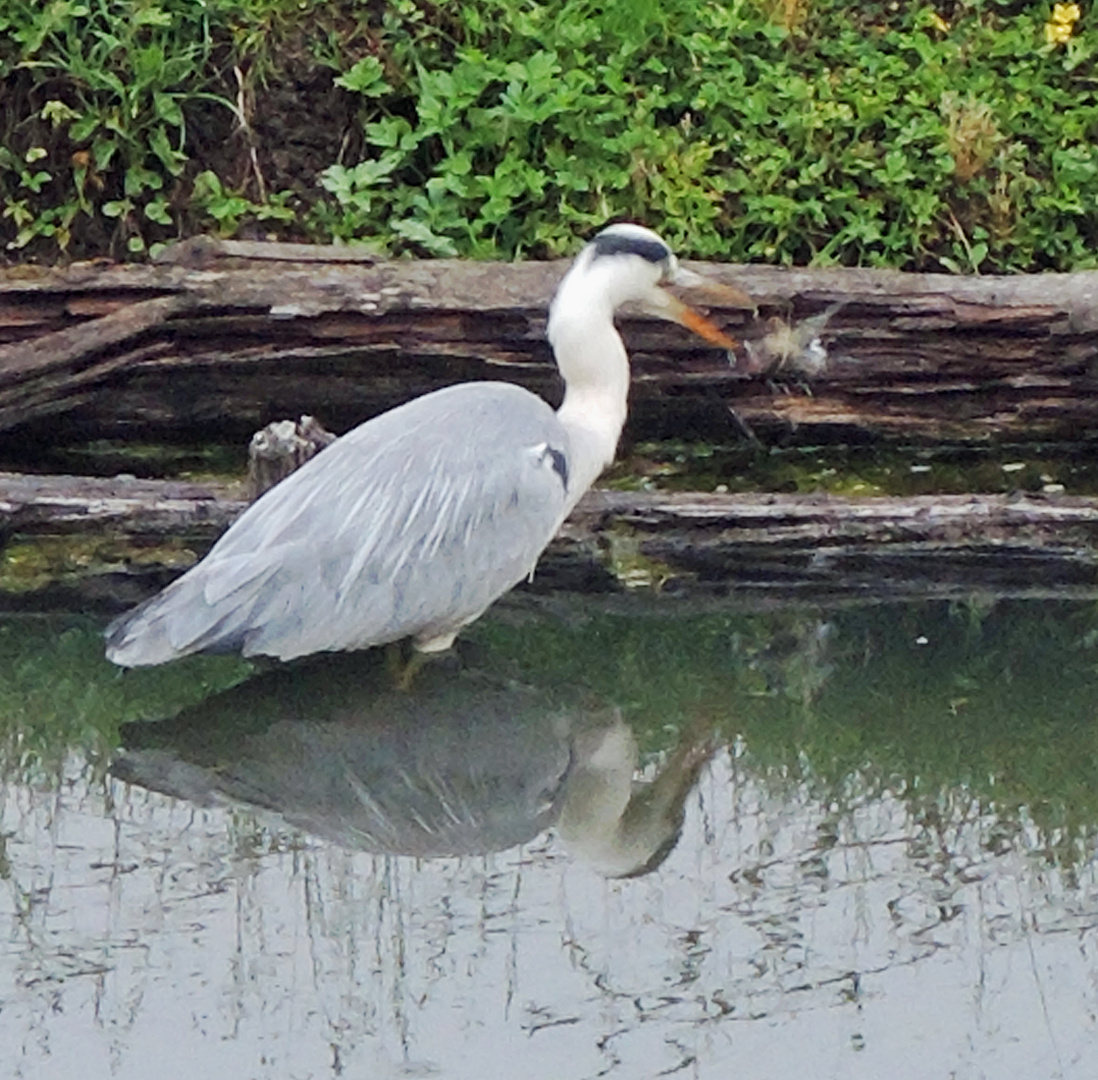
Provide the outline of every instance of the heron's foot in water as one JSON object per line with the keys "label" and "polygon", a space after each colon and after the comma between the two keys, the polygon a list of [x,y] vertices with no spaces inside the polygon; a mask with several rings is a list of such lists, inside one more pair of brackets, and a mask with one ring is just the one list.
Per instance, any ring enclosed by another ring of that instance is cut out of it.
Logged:
{"label": "heron's foot in water", "polygon": [[404,692],[410,692],[414,682],[427,667],[442,672],[459,670],[464,666],[462,658],[456,648],[439,651],[424,652],[415,648],[409,639],[390,643],[385,648],[386,666],[396,688]]}

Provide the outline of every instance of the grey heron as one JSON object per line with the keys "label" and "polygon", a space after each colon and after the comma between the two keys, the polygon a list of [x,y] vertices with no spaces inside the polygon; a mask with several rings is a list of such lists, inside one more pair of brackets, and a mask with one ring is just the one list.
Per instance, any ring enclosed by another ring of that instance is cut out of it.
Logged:
{"label": "grey heron", "polygon": [[[547,332],[566,390],[556,412],[538,396],[511,384],[488,381],[456,385],[424,395],[365,422],[338,439],[252,504],[196,565],[154,597],[114,621],[105,632],[108,659],[124,667],[156,665],[199,651],[233,651],[288,660],[315,653],[357,650],[410,637],[419,653],[447,650],[461,628],[478,618],[493,601],[533,572],[537,560],[577,501],[613,458],[627,414],[630,363],[612,317],[621,304],[636,302],[648,313],[683,324],[712,343],[730,350],[735,343],[696,311],[660,287],[665,282],[700,285],[705,280],[680,267],[665,241],[639,225],[617,224],[604,229],[582,250],[560,283],[550,308]],[[727,298],[750,307],[750,299],[728,288]]]}

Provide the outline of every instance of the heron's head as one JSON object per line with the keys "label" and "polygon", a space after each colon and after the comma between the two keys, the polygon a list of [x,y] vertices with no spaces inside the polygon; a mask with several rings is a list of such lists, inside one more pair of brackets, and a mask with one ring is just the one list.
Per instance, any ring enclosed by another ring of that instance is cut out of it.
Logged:
{"label": "heron's head", "polygon": [[554,336],[554,325],[574,314],[600,310],[610,314],[626,303],[635,303],[647,314],[680,323],[710,342],[727,349],[735,348],[735,343],[710,321],[663,287],[670,284],[704,291],[711,301],[737,307],[754,308],[753,302],[740,290],[713,282],[680,266],[669,246],[653,231],[637,224],[619,223],[605,228],[585,246],[562,281],[550,310],[550,339]]}

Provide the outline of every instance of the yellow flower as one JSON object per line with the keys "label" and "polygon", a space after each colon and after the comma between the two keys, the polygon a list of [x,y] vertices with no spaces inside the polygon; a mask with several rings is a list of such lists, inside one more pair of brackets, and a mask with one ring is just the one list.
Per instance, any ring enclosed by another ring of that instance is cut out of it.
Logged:
{"label": "yellow flower", "polygon": [[1044,27],[1044,34],[1046,42],[1050,45],[1059,45],[1066,44],[1073,35],[1074,24],[1081,18],[1081,9],[1077,3],[1055,3],[1049,20]]}
{"label": "yellow flower", "polygon": [[929,14],[928,21],[934,28],[943,33],[947,33],[950,29],[950,25],[937,11],[933,11]]}
{"label": "yellow flower", "polygon": [[1074,3],[1067,4],[1061,3],[1055,3],[1050,21],[1071,27],[1081,18],[1081,10],[1078,4]]}

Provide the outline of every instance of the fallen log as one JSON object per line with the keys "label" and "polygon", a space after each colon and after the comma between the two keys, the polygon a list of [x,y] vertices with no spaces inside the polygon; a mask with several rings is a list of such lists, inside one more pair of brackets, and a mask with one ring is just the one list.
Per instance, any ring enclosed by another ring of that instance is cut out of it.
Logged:
{"label": "fallen log", "polygon": [[[749,605],[796,602],[824,604],[855,600],[984,594],[1029,597],[1098,596],[1098,500],[1077,497],[984,495],[854,499],[829,496],[625,493],[600,490],[588,492],[543,558],[531,587],[539,591],[567,589],[612,593],[638,586],[679,594],[730,595]],[[81,574],[65,573],[35,589],[9,588],[0,573],[0,607],[23,609],[74,605],[117,610],[156,590],[201,555],[246,505],[240,487],[120,478],[46,477],[0,474],[0,537],[26,545],[45,537],[70,537],[86,548]]]}
{"label": "fallen log", "polygon": [[26,536],[103,535],[140,541],[182,537],[208,546],[249,505],[243,486],[163,480],[143,480],[131,477],[104,478],[0,473],[0,539],[17,534]]}
{"label": "fallen log", "polygon": [[[482,378],[508,378],[554,401],[559,389],[543,329],[547,305],[563,263],[373,262],[368,254],[338,260],[329,250],[203,241],[172,250],[166,262],[144,266],[80,265],[49,270],[21,267],[0,271],[0,433],[7,448],[94,438],[212,439],[241,442],[269,422],[308,411],[337,432],[406,399],[451,382]],[[741,348],[732,362],[675,327],[640,317],[622,320],[635,371],[630,437],[755,438],[765,442],[871,439],[966,442],[1088,439],[1098,426],[1098,272],[991,278],[854,269],[803,270],[698,264],[698,270],[750,293],[759,303],[758,319],[743,311],[715,310],[715,319],[734,336],[757,344],[771,338],[775,318],[790,327],[832,311],[820,333],[823,357],[808,373]]]}

